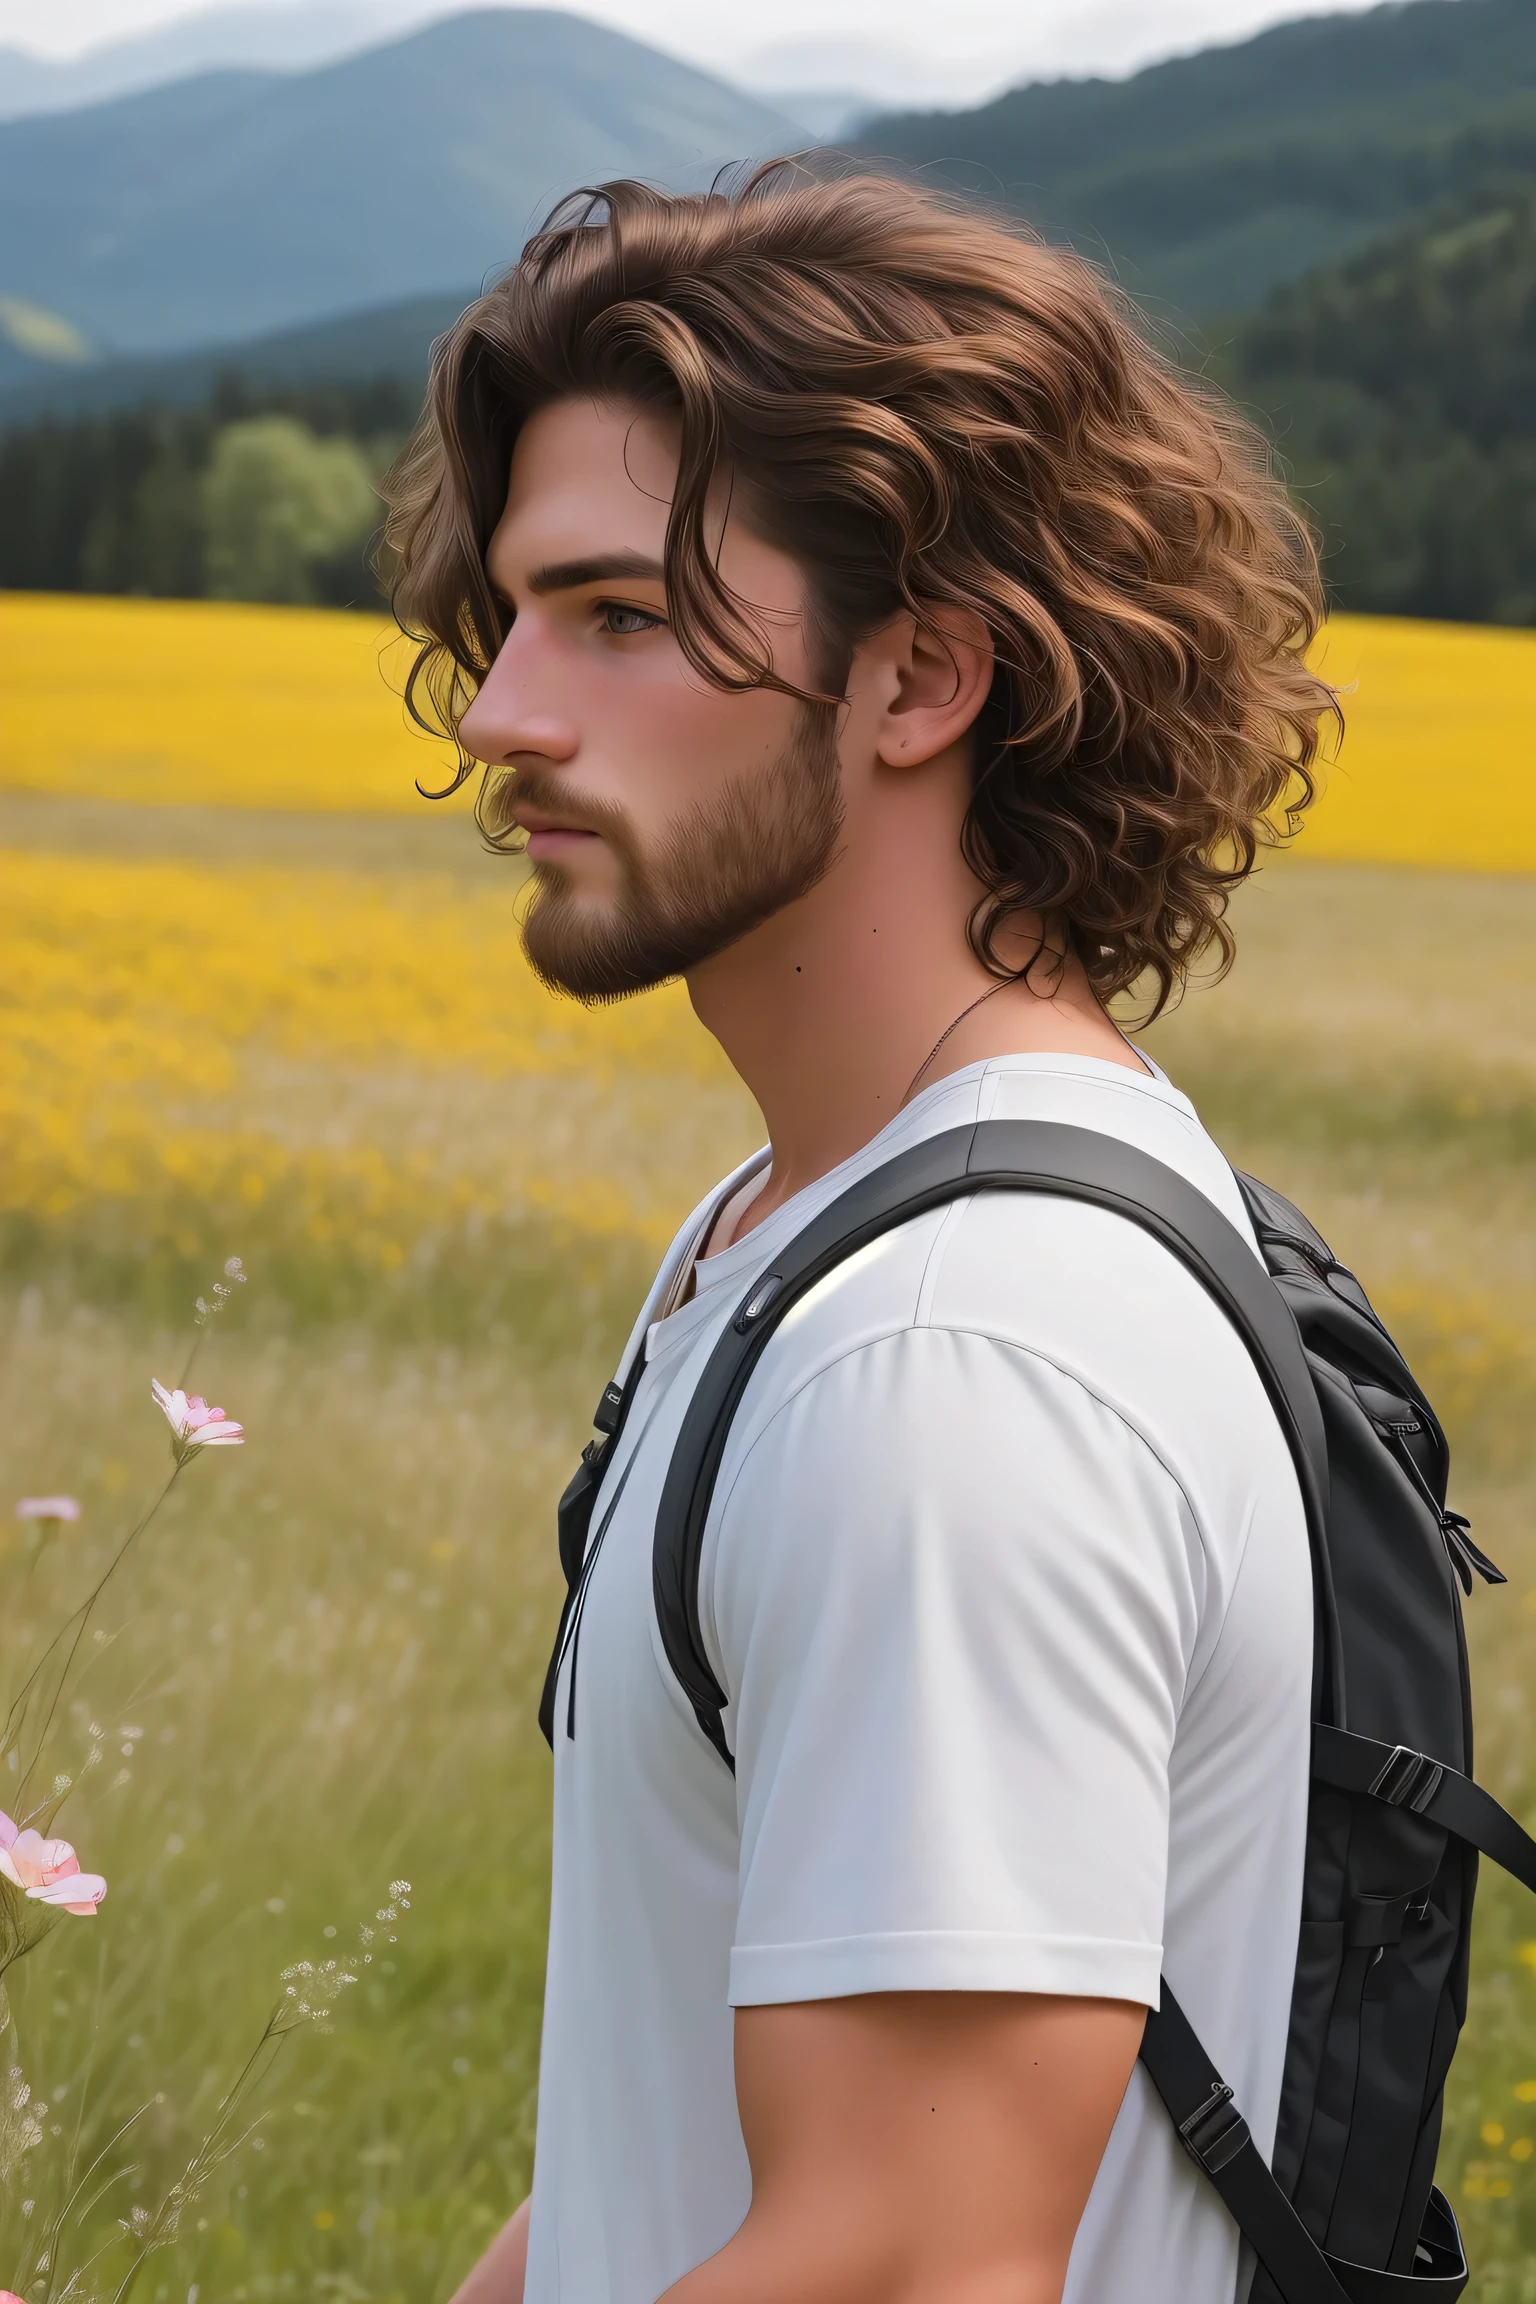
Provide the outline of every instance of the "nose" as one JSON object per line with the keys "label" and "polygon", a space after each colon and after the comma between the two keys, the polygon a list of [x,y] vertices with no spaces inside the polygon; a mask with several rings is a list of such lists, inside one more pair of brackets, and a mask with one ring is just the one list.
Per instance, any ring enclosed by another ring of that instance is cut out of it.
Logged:
{"label": "nose", "polygon": [[579,741],[577,728],[567,714],[550,710],[536,695],[536,644],[521,616],[506,638],[477,693],[459,721],[458,736],[464,750],[490,767],[509,766],[530,755],[562,763],[574,757]]}

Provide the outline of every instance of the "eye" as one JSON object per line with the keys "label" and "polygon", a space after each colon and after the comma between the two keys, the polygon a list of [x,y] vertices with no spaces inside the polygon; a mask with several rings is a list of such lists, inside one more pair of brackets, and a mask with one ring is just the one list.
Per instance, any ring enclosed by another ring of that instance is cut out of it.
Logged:
{"label": "eye", "polygon": [[660,629],[663,619],[634,607],[613,603],[603,603],[603,630],[617,636],[632,636]]}

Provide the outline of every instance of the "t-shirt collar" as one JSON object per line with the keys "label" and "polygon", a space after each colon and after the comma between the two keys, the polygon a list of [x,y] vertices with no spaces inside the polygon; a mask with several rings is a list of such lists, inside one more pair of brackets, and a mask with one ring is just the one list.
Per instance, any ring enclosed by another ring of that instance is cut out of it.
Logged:
{"label": "t-shirt collar", "polygon": [[[1081,1072],[1093,1077],[1112,1075],[1117,1082],[1188,1109],[1187,1101],[1157,1066],[1143,1073],[1087,1056],[1033,1053],[982,1059],[935,1082],[894,1115],[876,1135],[836,1167],[814,1181],[724,1249],[696,1263],[693,1297],[663,1320],[653,1320],[646,1333],[646,1360],[653,1363],[685,1344],[718,1313],[722,1294],[742,1293],[773,1256],[844,1189],[901,1150],[946,1125],[962,1125],[975,1115],[979,1089],[989,1073],[1022,1067],[1028,1070]],[[694,1236],[706,1238],[724,1204],[772,1157],[766,1145],[727,1178],[709,1205],[707,1221]]]}

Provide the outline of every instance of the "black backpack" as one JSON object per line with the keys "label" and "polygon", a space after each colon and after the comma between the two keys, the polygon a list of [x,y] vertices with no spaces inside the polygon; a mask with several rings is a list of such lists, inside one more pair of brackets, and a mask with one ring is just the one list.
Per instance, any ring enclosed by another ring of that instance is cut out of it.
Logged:
{"label": "black backpack", "polygon": [[[654,1601],[665,1652],[705,1734],[729,1768],[720,1689],[701,1642],[697,1584],[705,1523],[732,1416],[777,1321],[841,1260],[895,1225],[980,1190],[1037,1191],[1110,1208],[1159,1239],[1214,1296],[1251,1353],[1293,1452],[1309,1526],[1315,1602],[1312,1781],[1296,1974],[1273,2167],[1265,2164],[1227,2087],[1167,1988],[1147,2022],[1140,2057],[1184,2144],[1220,2194],[1259,2260],[1251,2304],[1451,2304],[1469,2277],[1453,2212],[1433,2183],[1445,2080],[1464,2018],[1473,1894],[1479,1850],[1536,1891],[1536,1842],[1472,1779],[1469,1679],[1457,1583],[1505,1581],[1444,1502],[1449,1454],[1438,1422],[1360,1286],[1291,1203],[1248,1177],[1238,1179],[1269,1272],[1205,1195],[1161,1163],[1111,1137],[1063,1125],[992,1120],[931,1137],[849,1187],[756,1278],[707,1362],[688,1406],[664,1486],[654,1541]],[[555,1677],[570,1652],[567,1733],[574,1733],[576,1642],[583,1594],[618,1493],[588,1543],[592,1507],[639,1383],[643,1351],[598,1405],[598,1431],[560,1505],[560,1544],[568,1591],[539,1717],[552,1740]]]}

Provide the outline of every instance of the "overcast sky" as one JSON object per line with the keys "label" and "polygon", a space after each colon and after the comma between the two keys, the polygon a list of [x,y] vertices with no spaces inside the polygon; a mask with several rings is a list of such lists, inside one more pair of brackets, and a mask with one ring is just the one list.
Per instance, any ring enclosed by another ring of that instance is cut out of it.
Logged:
{"label": "overcast sky", "polygon": [[[1126,72],[1156,57],[1242,36],[1283,18],[1361,7],[1370,0],[946,0],[936,9],[933,0],[773,0],[770,7],[717,0],[583,0],[580,11],[713,69],[746,75],[759,85],[853,85],[878,96],[891,76],[911,87],[914,69],[937,101],[962,101],[1015,79],[1068,72]],[[159,27],[178,17],[207,11],[166,0],[0,0],[0,41],[55,56],[75,55],[92,45]],[[392,22],[455,12],[450,0],[373,0]],[[238,6],[242,0],[214,0],[214,5]]]}

